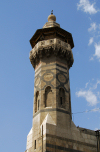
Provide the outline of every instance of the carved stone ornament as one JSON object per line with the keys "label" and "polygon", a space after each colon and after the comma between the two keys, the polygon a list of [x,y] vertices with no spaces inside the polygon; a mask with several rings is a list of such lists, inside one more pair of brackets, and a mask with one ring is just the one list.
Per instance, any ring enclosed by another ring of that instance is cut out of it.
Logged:
{"label": "carved stone ornament", "polygon": [[44,76],[44,80],[47,81],[51,81],[53,78],[53,74],[51,73],[46,73]]}
{"label": "carved stone ornament", "polygon": [[35,68],[35,66],[37,62],[40,58],[45,57],[43,56],[50,57],[52,53],[53,54],[55,54],[53,55],[58,56],[67,60],[68,67],[70,68],[72,66],[73,62],[74,61],[72,52],[70,44],[67,43],[56,38],[53,39],[40,41],[39,41],[30,52],[30,61],[34,68]]}
{"label": "carved stone ornament", "polygon": [[59,81],[63,83],[67,82],[66,81],[66,77],[64,75],[60,74],[58,76]]}

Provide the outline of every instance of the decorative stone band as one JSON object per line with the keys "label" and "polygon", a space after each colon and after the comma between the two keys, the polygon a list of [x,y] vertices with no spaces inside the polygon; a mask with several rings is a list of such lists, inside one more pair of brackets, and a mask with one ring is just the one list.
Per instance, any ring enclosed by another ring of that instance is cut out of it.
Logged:
{"label": "decorative stone band", "polygon": [[[51,150],[52,147],[53,152],[54,150],[59,151],[72,152],[84,152],[82,151],[73,149],[60,146],[51,144],[50,143],[46,143],[46,147],[51,149],[49,150]],[[48,150],[47,150],[46,152],[52,152]],[[96,145],[95,148],[93,145],[93,149],[94,147],[96,151]],[[90,145],[88,146],[91,146],[91,150],[92,149],[92,146]],[[93,150],[89,151],[92,152],[93,152]],[[86,144],[86,146],[87,146],[87,145]],[[88,152],[88,149],[87,150]]]}
{"label": "decorative stone band", "polygon": [[70,68],[72,65],[74,61],[72,52],[70,44],[67,43],[60,40],[56,38],[47,40],[39,41],[30,52],[30,56],[29,56],[31,64],[32,64],[35,69],[36,64],[40,61],[39,60],[45,56],[48,57],[52,55],[53,53],[56,56],[58,56],[62,58],[66,58],[64,59],[67,60],[68,67]]}
{"label": "decorative stone band", "polygon": [[71,115],[69,111],[67,111],[64,109],[57,108],[45,109],[44,107],[44,109],[37,111],[33,116],[33,118],[37,116],[39,113],[43,112],[47,112],[56,111],[60,112]]}
{"label": "decorative stone band", "polygon": [[[62,137],[56,136],[57,135],[46,134],[46,137],[50,137],[54,139],[58,139],[64,141],[66,141],[66,143],[71,142],[74,144],[81,145],[81,146],[85,146],[93,148],[97,148],[96,144],[93,144],[89,143],[76,140]],[[75,150],[71,151],[74,152],[74,151]],[[79,152],[81,151],[76,151]],[[69,150],[68,152],[70,152]],[[87,150],[86,152],[88,152]],[[52,146],[53,146],[53,145],[52,144]],[[57,145],[56,144],[56,146],[57,146]],[[62,148],[62,150],[63,150],[63,149]]]}

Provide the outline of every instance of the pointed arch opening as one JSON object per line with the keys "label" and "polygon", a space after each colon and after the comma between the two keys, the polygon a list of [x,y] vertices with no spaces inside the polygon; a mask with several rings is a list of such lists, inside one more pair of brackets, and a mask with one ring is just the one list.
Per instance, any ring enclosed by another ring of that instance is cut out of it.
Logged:
{"label": "pointed arch opening", "polygon": [[59,106],[62,108],[64,108],[65,102],[65,90],[62,88],[60,88],[59,91]]}
{"label": "pointed arch opening", "polygon": [[39,109],[40,104],[39,106],[40,103],[39,96],[39,91],[36,92],[36,93],[35,106],[35,114]]}
{"label": "pointed arch opening", "polygon": [[51,87],[49,85],[47,88],[46,86],[45,93],[45,107],[51,107],[52,105],[52,101],[53,97],[52,93],[53,95]]}

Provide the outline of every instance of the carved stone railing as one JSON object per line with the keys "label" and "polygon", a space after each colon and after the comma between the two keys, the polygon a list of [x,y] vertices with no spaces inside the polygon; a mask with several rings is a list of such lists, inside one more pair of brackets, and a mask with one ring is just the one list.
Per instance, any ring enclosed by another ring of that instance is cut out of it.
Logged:
{"label": "carved stone railing", "polygon": [[56,38],[47,40],[39,41],[30,52],[30,56],[29,56],[31,63],[35,69],[35,66],[37,62],[37,59],[39,62],[39,59],[44,57],[45,56],[49,57],[52,53],[53,54],[56,56],[60,56],[59,57],[64,58],[68,61],[67,62],[69,68],[72,66],[73,62],[74,61],[72,52],[70,44],[67,43]]}

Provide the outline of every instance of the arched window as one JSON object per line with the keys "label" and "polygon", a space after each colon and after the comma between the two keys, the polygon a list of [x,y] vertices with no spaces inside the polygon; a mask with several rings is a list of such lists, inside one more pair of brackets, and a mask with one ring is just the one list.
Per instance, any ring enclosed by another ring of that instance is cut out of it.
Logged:
{"label": "arched window", "polygon": [[60,88],[59,91],[59,106],[63,108],[64,108],[65,102],[65,92],[63,88]]}
{"label": "arched window", "polygon": [[45,107],[51,107],[52,105],[52,99],[53,99],[51,87],[49,85],[45,90]]}
{"label": "arched window", "polygon": [[39,91],[37,91],[36,93],[36,97],[35,101],[36,99],[35,104],[35,111],[36,113],[39,109],[39,101],[40,103],[39,98]]}

